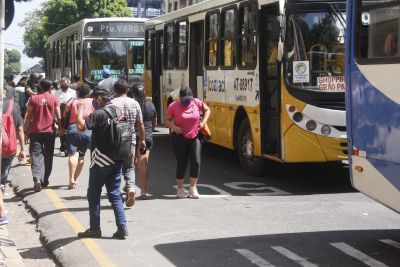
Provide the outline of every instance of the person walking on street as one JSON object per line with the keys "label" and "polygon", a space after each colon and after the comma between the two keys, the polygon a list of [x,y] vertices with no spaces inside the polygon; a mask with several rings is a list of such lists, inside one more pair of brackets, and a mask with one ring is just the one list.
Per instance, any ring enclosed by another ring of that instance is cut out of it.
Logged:
{"label": "person walking on street", "polygon": [[[210,115],[210,110],[208,106],[200,100],[196,98],[193,98],[192,90],[188,87],[184,87],[180,89],[179,96],[179,101],[175,101],[169,105],[167,111],[165,125],[172,130],[172,138],[171,136],[173,150],[175,154],[177,162],[176,176],[177,190],[176,198],[185,198],[187,195],[192,198],[197,199],[200,197],[196,186],[199,175],[201,159],[201,143],[198,137],[199,130],[204,127]],[[188,160],[190,160],[190,188],[188,193],[184,190],[183,185]],[[203,118],[201,121],[201,113],[203,113]]]}
{"label": "person walking on street", "polygon": [[109,105],[113,94],[107,89],[101,88],[93,92],[96,97],[99,104],[100,108],[88,116],[86,120],[83,119],[84,109],[84,103],[82,100],[78,102],[78,115],[76,121],[78,131],[92,130],[91,145],[91,162],[89,174],[89,183],[87,192],[87,196],[89,204],[90,226],[86,231],[77,233],[79,238],[100,238],[102,234],[100,226],[100,200],[102,188],[105,184],[108,198],[113,208],[117,226],[117,230],[112,236],[117,239],[125,239],[128,235],[125,213],[122,200],[120,193],[120,189],[122,168],[122,161],[114,161],[108,151],[107,146],[109,145],[106,140],[110,140],[110,117],[105,109],[105,107],[112,112],[114,118],[119,117],[123,112],[113,105]]}
{"label": "person walking on street", "polygon": [[[141,197],[142,201],[143,200],[147,199],[147,192],[148,170],[148,163],[151,149],[153,145],[153,139],[152,135],[153,131],[157,124],[157,113],[154,104],[150,101],[146,99],[143,89],[143,87],[140,91],[139,86],[135,85],[132,88],[132,93],[133,97],[139,104],[142,110],[143,116],[143,121],[145,132],[145,142],[146,146],[141,149],[136,149],[136,159],[138,171],[140,179]],[[137,133],[137,141],[141,139],[140,133]]]}
{"label": "person walking on street", "polygon": [[[3,138],[2,142],[5,143],[8,139],[8,147],[4,147],[2,151],[1,172],[0,199],[0,225],[6,224],[8,223],[8,219],[5,213],[5,209],[3,199],[4,192],[6,188],[7,181],[11,165],[16,153],[16,137],[18,137],[20,147],[20,151],[18,155],[19,162],[25,158],[24,149],[25,142],[24,138],[23,127],[22,128],[23,122],[19,106],[13,99],[8,96],[14,92],[10,86],[6,86],[3,90],[3,110],[2,114],[6,116],[2,121],[5,132],[1,134],[7,134],[7,138]],[[8,126],[16,128],[14,130],[6,129]],[[12,142],[15,146],[10,145]],[[10,150],[6,148],[12,148]],[[6,115],[10,115],[9,117]],[[13,134],[10,133],[17,133]]]}
{"label": "person walking on street", "polygon": [[65,127],[65,134],[66,150],[68,154],[69,180],[68,188],[73,190],[76,186],[77,180],[82,170],[84,163],[84,158],[86,151],[90,146],[91,132],[92,131],[88,130],[82,132],[77,130],[76,123],[76,119],[78,114],[77,103],[82,101],[84,104],[83,117],[84,121],[89,115],[95,111],[94,100],[89,97],[90,87],[86,84],[80,84],[77,88],[77,98],[70,99],[67,103],[63,115],[63,127]]}
{"label": "person walking on street", "polygon": [[28,102],[28,106],[23,127],[25,133],[29,132],[30,142],[29,151],[31,155],[31,167],[34,184],[34,192],[40,192],[42,187],[47,187],[49,183],[49,178],[52,170],[54,149],[56,132],[54,122],[54,117],[55,115],[60,130],[61,124],[61,120],[60,105],[58,99],[50,93],[52,87],[50,80],[42,79],[37,88],[39,93],[31,96]]}
{"label": "person walking on street", "polygon": [[135,183],[135,164],[134,166],[136,151],[136,137],[135,128],[141,137],[137,145],[140,147],[145,147],[144,134],[144,126],[143,122],[142,111],[138,102],[131,98],[127,97],[128,89],[128,85],[125,80],[119,79],[114,85],[114,90],[117,96],[110,102],[114,105],[121,109],[128,122],[132,127],[132,134],[131,157],[124,160],[123,167],[122,169],[125,182],[126,183],[124,189],[127,195],[126,200],[126,206],[129,207],[133,206],[135,201],[135,191],[134,187]]}
{"label": "person walking on street", "polygon": [[115,83],[117,80],[111,76],[111,72],[108,68],[104,68],[102,71],[102,74],[103,80],[102,80],[98,83],[98,87],[100,88],[104,88],[110,90],[114,95],[114,91],[113,87]]}
{"label": "person walking on street", "polygon": [[[68,101],[73,98],[76,98],[76,91],[70,88],[70,80],[66,77],[62,77],[60,83],[60,89],[56,90],[55,92],[55,96],[56,96],[60,103],[60,109],[62,115],[64,112],[65,107]],[[68,154],[66,150],[66,146],[65,137],[64,135],[60,135],[60,142],[61,144],[59,149],[62,154],[63,152],[66,156]]]}

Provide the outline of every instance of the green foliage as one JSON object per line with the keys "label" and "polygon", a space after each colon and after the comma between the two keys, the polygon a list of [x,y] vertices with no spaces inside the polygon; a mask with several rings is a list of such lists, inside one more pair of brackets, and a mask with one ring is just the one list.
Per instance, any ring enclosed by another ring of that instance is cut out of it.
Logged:
{"label": "green foliage", "polygon": [[20,61],[21,59],[21,55],[19,51],[15,49],[11,50],[7,50],[6,48],[4,56],[4,75],[16,74],[21,72],[21,65]]}
{"label": "green foliage", "polygon": [[24,53],[31,57],[45,57],[45,48],[47,44],[48,37],[66,27],[86,18],[111,17],[127,17],[131,16],[131,12],[127,5],[126,0],[49,0],[43,3],[40,10],[36,10],[28,14],[27,18],[22,22],[20,26],[25,26],[24,42],[25,46]]}

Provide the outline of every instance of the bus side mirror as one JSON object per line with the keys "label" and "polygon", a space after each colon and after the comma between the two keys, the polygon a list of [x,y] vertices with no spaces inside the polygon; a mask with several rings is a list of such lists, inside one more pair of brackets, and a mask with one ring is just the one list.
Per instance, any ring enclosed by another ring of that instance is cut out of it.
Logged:
{"label": "bus side mirror", "polygon": [[75,56],[76,60],[81,60],[81,45],[80,43],[76,43],[76,49]]}
{"label": "bus side mirror", "polygon": [[277,59],[278,62],[281,62],[283,57],[284,47],[284,43],[280,41],[278,43]]}

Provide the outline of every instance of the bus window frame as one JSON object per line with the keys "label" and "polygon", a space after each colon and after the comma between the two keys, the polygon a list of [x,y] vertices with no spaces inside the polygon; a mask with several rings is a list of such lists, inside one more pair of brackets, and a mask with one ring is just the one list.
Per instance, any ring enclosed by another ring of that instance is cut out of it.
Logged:
{"label": "bus window frame", "polygon": [[[243,70],[253,70],[257,68],[258,60],[258,45],[259,41],[258,34],[259,36],[258,21],[258,15],[259,11],[258,4],[256,0],[249,0],[251,1],[244,2],[239,5],[237,21],[238,26],[237,29],[237,51],[237,65],[238,69]],[[241,38],[246,38],[252,36],[253,36],[257,39],[255,44],[256,48],[256,55],[254,65],[248,66],[242,66],[239,62],[243,51],[241,50],[239,46]],[[250,34],[246,33],[242,36],[240,32],[241,20],[241,9],[247,6],[252,6],[250,5],[255,5],[256,7],[256,15],[255,32],[254,34]]]}
{"label": "bus window frame", "polygon": [[[206,13],[204,21],[204,51],[203,49],[204,57],[204,68],[207,70],[218,70],[218,69],[220,65],[220,55],[219,57],[220,51],[219,47],[220,43],[220,36],[221,26],[220,28],[221,23],[220,10],[216,9],[217,10],[213,10]],[[217,29],[218,36],[217,37],[217,43],[216,41],[217,46],[216,65],[214,66],[210,66],[209,63],[209,34],[210,26],[209,17],[213,15],[217,15],[217,27],[219,27],[219,29]]]}
{"label": "bus window frame", "polygon": [[[363,11],[368,11],[377,7],[382,8],[388,7],[399,6],[400,7],[399,1],[393,1],[384,3],[376,4],[372,4],[362,8],[362,0],[358,0],[356,4],[355,11],[356,16],[354,20],[355,25],[354,29],[354,33],[352,33],[354,40],[352,49],[353,49],[356,62],[361,65],[396,64],[400,63],[400,56],[394,57],[370,58],[366,57],[362,57],[360,51],[361,43],[361,16]],[[398,42],[400,42],[400,35],[398,38]]]}
{"label": "bus window frame", "polygon": [[[175,41],[176,37],[176,28],[175,23],[176,22],[172,21],[164,24],[164,33],[163,31],[164,38],[163,43],[164,41],[164,49],[163,58],[164,56],[163,65],[163,69],[166,70],[173,70],[175,67],[175,62],[176,54],[175,56],[176,50],[176,45]],[[167,34],[168,34],[167,29],[171,24],[173,31],[172,42],[173,43],[168,45],[168,41]],[[168,52],[168,47],[171,46],[173,47],[172,52],[172,67],[168,67],[168,57],[169,53]]]}
{"label": "bus window frame", "polygon": [[[151,63],[153,59],[154,54],[151,54],[151,50],[153,46],[154,38],[152,41],[151,37],[152,39],[151,35],[149,40],[149,34],[155,34],[155,29],[154,27],[150,27],[150,28],[145,29],[145,69],[148,70],[152,70],[152,66],[153,67]],[[149,58],[149,54],[148,51],[150,51],[150,54],[151,58]],[[150,42],[150,46],[149,44]],[[149,63],[150,61],[150,65]]]}
{"label": "bus window frame", "polygon": [[[187,17],[183,17],[185,18],[181,18],[175,22],[175,31],[174,29],[175,37],[175,61],[175,69],[180,70],[187,70],[188,66],[188,44],[189,38],[188,40],[189,30],[189,21]],[[185,49],[185,53],[186,57],[185,58],[185,62],[184,66],[179,66],[179,46],[181,46],[181,44],[179,42],[179,24],[182,22],[186,22],[186,32]]]}
{"label": "bus window frame", "polygon": [[234,57],[233,57],[235,61],[233,65],[227,66],[223,65],[224,60],[225,60],[223,51],[220,54],[220,69],[223,70],[232,70],[236,69],[237,64],[238,60],[238,44],[237,39],[239,26],[238,19],[238,14],[239,14],[237,5],[231,5],[221,9],[220,16],[220,35],[219,33],[220,39],[220,47],[224,49],[223,41],[224,43],[225,37],[223,35],[225,27],[225,22],[223,14],[226,14],[227,11],[233,10],[235,20],[234,27],[235,33],[234,31],[232,38],[234,47],[231,49],[236,52],[235,53]]}

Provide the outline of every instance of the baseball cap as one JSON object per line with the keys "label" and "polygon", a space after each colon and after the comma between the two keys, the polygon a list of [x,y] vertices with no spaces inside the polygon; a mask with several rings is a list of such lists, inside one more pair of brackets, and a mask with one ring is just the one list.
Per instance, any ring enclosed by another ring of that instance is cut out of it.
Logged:
{"label": "baseball cap", "polygon": [[181,98],[181,102],[182,101],[193,99],[193,94],[192,90],[188,87],[183,87],[180,89],[179,96]]}
{"label": "baseball cap", "polygon": [[102,87],[100,87],[96,86],[91,93],[90,96],[96,96],[107,97],[111,98],[113,95],[111,91],[106,88]]}
{"label": "baseball cap", "polygon": [[102,71],[102,76],[105,77],[111,76],[111,72],[108,68],[104,68]]}

